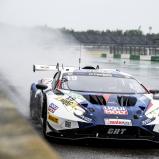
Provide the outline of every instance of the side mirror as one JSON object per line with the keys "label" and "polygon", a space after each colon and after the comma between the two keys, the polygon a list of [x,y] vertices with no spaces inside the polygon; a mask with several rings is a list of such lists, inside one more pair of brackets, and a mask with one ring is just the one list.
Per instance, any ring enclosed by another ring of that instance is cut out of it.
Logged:
{"label": "side mirror", "polygon": [[153,99],[159,100],[159,90],[149,90],[149,92],[153,94]]}
{"label": "side mirror", "polygon": [[153,99],[159,100],[159,94],[154,94],[153,97]]}
{"label": "side mirror", "polygon": [[150,93],[154,94],[158,94],[159,92],[159,90],[149,90]]}
{"label": "side mirror", "polygon": [[36,84],[36,88],[42,90],[42,91],[48,88],[48,86],[43,84]]}

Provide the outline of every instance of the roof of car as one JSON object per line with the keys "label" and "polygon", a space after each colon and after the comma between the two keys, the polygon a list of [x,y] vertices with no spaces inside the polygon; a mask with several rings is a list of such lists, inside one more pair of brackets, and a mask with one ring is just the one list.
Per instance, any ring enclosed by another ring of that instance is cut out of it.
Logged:
{"label": "roof of car", "polygon": [[[67,69],[63,69],[62,73],[65,74],[67,74],[72,73],[77,75],[79,74],[80,76],[81,72],[83,74],[89,75],[93,75],[93,74],[95,75],[100,75],[104,74],[102,75],[107,74],[116,75],[121,76],[127,78],[133,78],[131,75],[120,71],[116,69],[86,69],[70,68],[65,68]],[[90,73],[94,73],[92,74]]]}

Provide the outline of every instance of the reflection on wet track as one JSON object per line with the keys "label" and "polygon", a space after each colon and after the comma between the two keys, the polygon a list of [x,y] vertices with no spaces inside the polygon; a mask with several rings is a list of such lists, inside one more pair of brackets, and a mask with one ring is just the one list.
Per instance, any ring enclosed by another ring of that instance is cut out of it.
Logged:
{"label": "reflection on wet track", "polygon": [[[60,154],[62,158],[67,159],[76,159],[74,158],[81,159],[87,158],[94,159],[101,159],[105,158],[114,159],[119,159],[123,158],[130,159],[146,159],[144,158],[150,159],[148,158],[157,159],[158,155],[159,145],[150,142],[146,142],[124,141],[120,141],[100,140],[93,140],[95,141],[89,140],[72,141],[62,140],[57,140],[53,139],[47,142]],[[37,125],[36,126],[33,124],[39,134],[42,135],[41,132],[41,127]]]}

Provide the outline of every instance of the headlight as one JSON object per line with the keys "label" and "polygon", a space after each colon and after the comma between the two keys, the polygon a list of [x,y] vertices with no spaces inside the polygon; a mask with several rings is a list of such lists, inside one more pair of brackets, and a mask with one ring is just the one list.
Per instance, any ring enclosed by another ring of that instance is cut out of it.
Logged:
{"label": "headlight", "polygon": [[88,111],[86,111],[80,107],[79,107],[75,109],[74,110],[74,115],[83,120],[89,123],[93,122],[92,121],[92,119],[86,116],[87,112]]}
{"label": "headlight", "polygon": [[145,113],[145,115],[149,118],[155,118],[159,116],[159,108],[157,108],[148,113]]}
{"label": "headlight", "polygon": [[76,109],[74,111],[75,115],[80,116],[84,115],[85,111],[84,110]]}

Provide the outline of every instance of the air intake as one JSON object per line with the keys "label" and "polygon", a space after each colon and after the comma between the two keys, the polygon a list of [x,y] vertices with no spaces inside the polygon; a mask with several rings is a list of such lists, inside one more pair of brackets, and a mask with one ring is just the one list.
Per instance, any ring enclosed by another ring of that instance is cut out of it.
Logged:
{"label": "air intake", "polygon": [[118,96],[117,99],[120,106],[135,106],[137,101],[137,98],[132,96]]}
{"label": "air intake", "polygon": [[102,95],[83,95],[91,104],[102,105],[106,105],[106,101]]}

